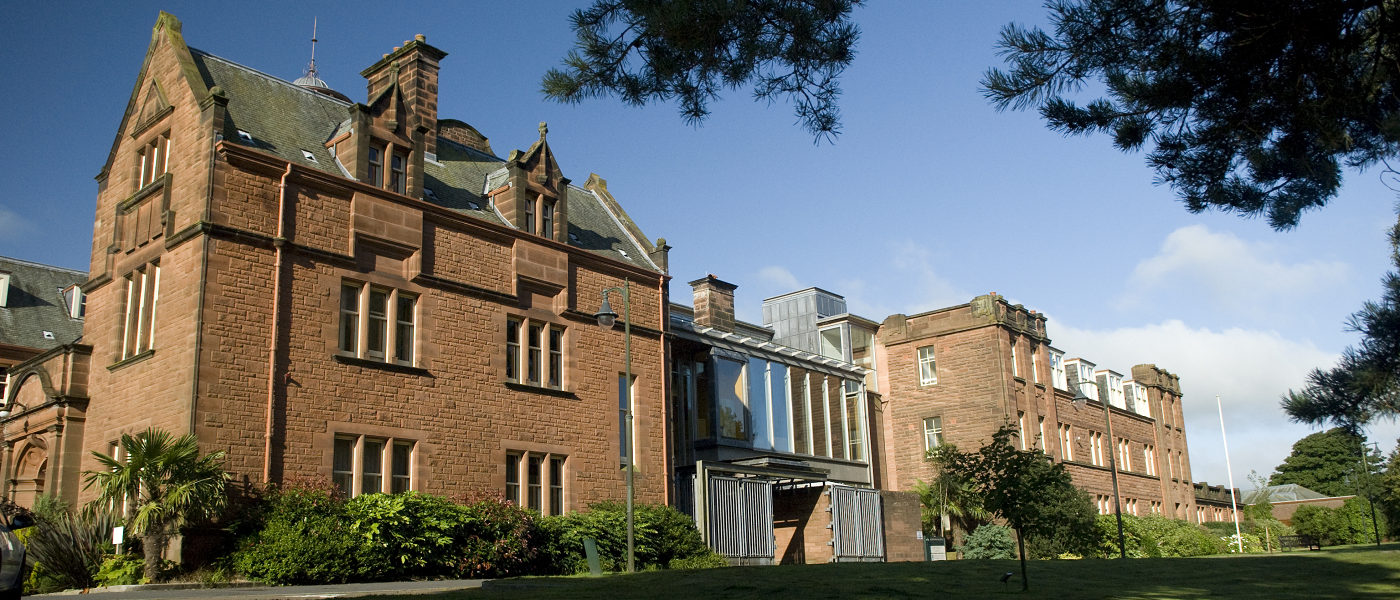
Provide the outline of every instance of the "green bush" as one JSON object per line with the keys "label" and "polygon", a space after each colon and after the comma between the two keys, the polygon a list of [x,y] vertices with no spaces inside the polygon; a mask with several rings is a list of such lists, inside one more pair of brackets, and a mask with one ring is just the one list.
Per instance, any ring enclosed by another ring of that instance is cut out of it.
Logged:
{"label": "green bush", "polygon": [[[1375,529],[1372,524],[1370,506],[1364,498],[1354,497],[1345,501],[1344,506],[1337,508],[1331,508],[1308,505],[1300,506],[1293,516],[1293,525],[1298,534],[1309,535],[1324,545],[1356,544],[1374,542]],[[1383,531],[1386,527],[1378,510],[1377,515]]]}
{"label": "green bush", "polygon": [[325,490],[294,488],[271,493],[265,500],[267,506],[260,510],[259,526],[242,543],[231,559],[235,569],[248,578],[276,585],[328,583],[340,583],[377,579],[382,575],[385,567],[364,540],[364,535],[353,528],[344,504]]}
{"label": "green bush", "polygon": [[986,524],[980,526],[965,538],[965,544],[962,549],[962,557],[968,559],[1017,559],[1016,545],[1011,529],[1004,526],[992,524]]}
{"label": "green bush", "polygon": [[134,555],[124,554],[109,557],[105,560],[93,578],[97,586],[106,587],[121,585],[133,585],[141,583],[143,579],[144,559]]}
{"label": "green bush", "polygon": [[462,519],[456,534],[454,547],[457,558],[450,566],[450,574],[456,577],[491,578],[529,574],[539,555],[543,537],[535,512],[507,502],[498,495],[478,498],[459,508]]}
{"label": "green bush", "polygon": [[1184,557],[1210,555],[1219,553],[1218,540],[1202,527],[1183,520],[1172,519],[1157,515],[1137,518],[1145,537],[1155,541],[1159,554],[1148,554],[1153,556],[1174,557]]}
{"label": "green bush", "polygon": [[670,561],[669,566],[670,569],[703,569],[723,567],[729,566],[728,559],[724,556],[709,550],[708,552],[684,558],[676,558]]}
{"label": "green bush", "polygon": [[[120,518],[106,512],[85,511],[77,514],[68,511],[60,502],[36,501],[36,525],[24,531],[27,553],[30,559],[44,566],[42,573],[60,588],[89,588],[94,586],[93,576],[97,573],[106,556],[112,553],[111,537],[113,528],[121,524]],[[36,580],[36,585],[48,585],[40,580]]]}
{"label": "green bush", "polygon": [[[1127,558],[1139,558],[1160,556],[1160,551],[1154,539],[1146,534],[1139,519],[1131,515],[1123,515],[1123,537]],[[1099,543],[1097,549],[1097,555],[1104,558],[1118,558],[1122,556],[1118,544],[1118,521],[1114,515],[1097,515],[1096,524],[1099,534]]]}
{"label": "green bush", "polygon": [[[623,571],[626,567],[626,527],[625,504],[608,501],[590,505],[588,511],[540,518],[541,551],[537,566],[538,574],[571,574],[588,572],[583,546],[583,538],[596,539],[601,564],[605,571]],[[634,508],[634,554],[637,570],[668,568],[678,560],[689,569],[708,564],[717,566],[724,557],[715,558],[703,541],[691,518],[671,507],[663,505],[637,504]]]}

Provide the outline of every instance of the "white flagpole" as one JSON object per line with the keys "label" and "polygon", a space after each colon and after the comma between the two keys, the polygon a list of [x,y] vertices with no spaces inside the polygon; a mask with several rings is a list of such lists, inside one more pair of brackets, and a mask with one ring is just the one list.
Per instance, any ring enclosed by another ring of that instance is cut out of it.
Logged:
{"label": "white flagpole", "polygon": [[1221,402],[1220,396],[1216,395],[1217,401],[1217,405],[1220,418],[1222,433],[1222,441],[1224,446],[1227,465],[1227,475],[1229,483],[1229,487],[1228,492],[1231,497],[1232,513],[1236,530],[1236,536],[1240,553],[1244,554],[1242,535],[1240,529],[1238,515],[1238,511],[1234,494],[1234,489],[1232,471],[1230,464],[1228,449],[1228,442],[1226,438],[1225,427],[1223,419],[1223,408]]}

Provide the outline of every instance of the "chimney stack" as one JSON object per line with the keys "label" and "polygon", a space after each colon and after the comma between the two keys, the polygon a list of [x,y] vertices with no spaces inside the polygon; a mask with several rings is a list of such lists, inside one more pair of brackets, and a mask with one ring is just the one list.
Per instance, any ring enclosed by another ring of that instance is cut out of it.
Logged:
{"label": "chimney stack", "polygon": [[438,86],[439,62],[447,53],[426,43],[426,37],[420,33],[370,67],[360,73],[368,82],[368,97],[370,102],[391,83],[395,74],[407,109],[415,117],[416,122],[409,122],[404,134],[412,130],[414,125],[420,125],[426,129],[423,140],[426,153],[435,156],[438,124]]}
{"label": "chimney stack", "polygon": [[694,324],[732,333],[735,329],[734,291],[737,286],[718,279],[712,275],[707,275],[703,278],[690,282],[694,295]]}

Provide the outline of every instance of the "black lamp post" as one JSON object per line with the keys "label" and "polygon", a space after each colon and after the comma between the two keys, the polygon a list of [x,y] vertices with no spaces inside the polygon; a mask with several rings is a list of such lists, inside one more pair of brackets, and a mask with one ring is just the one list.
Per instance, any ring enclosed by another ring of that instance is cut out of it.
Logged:
{"label": "black lamp post", "polygon": [[[1115,505],[1115,514],[1117,522],[1118,538],[1120,550],[1120,557],[1126,559],[1126,551],[1124,537],[1116,463],[1114,454],[1117,450],[1116,441],[1113,451],[1109,453],[1109,464],[1111,473]],[[1089,398],[1084,394],[1082,386],[1086,383],[1091,383],[1097,387],[1099,385],[1097,381],[1088,382],[1079,380],[1072,403],[1077,410],[1087,405]],[[1111,427],[1109,404],[1106,400],[1099,400],[1103,406],[1105,422],[1109,441],[1113,443],[1113,435]]]}
{"label": "black lamp post", "polygon": [[602,293],[602,303],[596,317],[598,325],[605,330],[613,329],[618,316],[609,305],[608,296],[610,292],[619,292],[622,296],[624,305],[625,375],[621,391],[626,394],[625,427],[623,434],[624,451],[626,456],[626,512],[627,534],[627,564],[628,572],[635,572],[634,549],[634,486],[635,456],[632,432],[633,426],[633,402],[631,384],[630,289],[630,280],[624,279],[623,286],[604,289]]}

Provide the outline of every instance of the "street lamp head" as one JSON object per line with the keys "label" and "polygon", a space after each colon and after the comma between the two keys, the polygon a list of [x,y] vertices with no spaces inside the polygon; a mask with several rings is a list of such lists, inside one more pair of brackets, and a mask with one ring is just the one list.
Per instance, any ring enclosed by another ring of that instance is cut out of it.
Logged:
{"label": "street lamp head", "polygon": [[608,297],[607,292],[604,292],[601,306],[599,311],[595,316],[598,324],[602,329],[607,330],[612,329],[616,321],[618,315],[612,310],[608,301]]}
{"label": "street lamp head", "polygon": [[1087,405],[1089,398],[1084,392],[1082,387],[1083,383],[1075,386],[1076,388],[1075,395],[1071,402],[1076,409],[1082,408]]}

